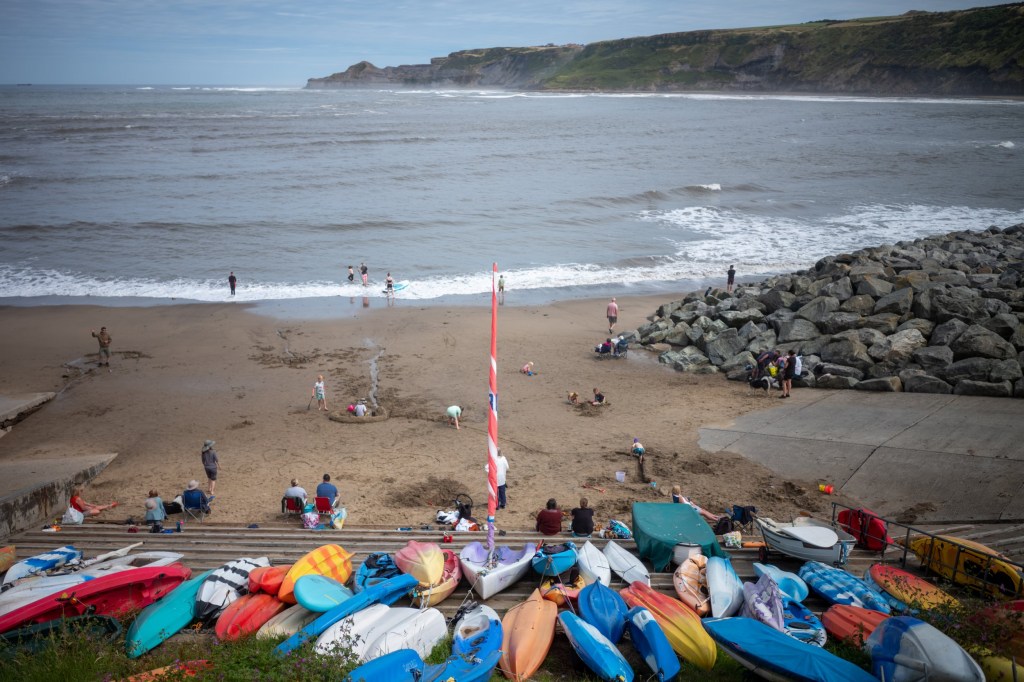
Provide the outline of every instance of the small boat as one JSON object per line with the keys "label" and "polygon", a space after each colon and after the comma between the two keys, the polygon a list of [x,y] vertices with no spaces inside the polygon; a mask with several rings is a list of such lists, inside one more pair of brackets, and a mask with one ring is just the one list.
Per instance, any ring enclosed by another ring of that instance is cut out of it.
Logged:
{"label": "small boat", "polygon": [[534,571],[543,576],[559,576],[566,572],[576,564],[578,554],[574,542],[567,542],[554,545],[540,544],[531,562]]}
{"label": "small boat", "polygon": [[977,588],[995,596],[1019,596],[1024,588],[1024,578],[1015,566],[1009,563],[1007,557],[986,546],[976,542],[951,536],[939,536],[935,538],[925,536],[912,539],[907,546],[920,560],[924,567],[957,584]]}
{"label": "small boat", "polygon": [[830,607],[822,614],[821,620],[828,634],[838,641],[848,641],[852,647],[859,649],[878,625],[889,616],[878,611],[855,606],[837,604]]}
{"label": "small boat", "polygon": [[624,600],[620,595],[602,583],[596,582],[583,588],[579,595],[579,613],[583,620],[594,627],[609,641],[614,645],[621,640],[625,627],[625,619],[628,609]]}
{"label": "small boat", "polygon": [[778,631],[784,631],[784,626],[782,597],[777,585],[770,575],[764,573],[756,583],[743,583],[744,599],[741,615],[759,621]]}
{"label": "small boat", "polygon": [[293,594],[295,582],[304,575],[311,574],[318,574],[330,577],[342,584],[346,584],[352,572],[351,558],[352,554],[339,545],[333,544],[326,544],[308,553],[294,563],[285,576],[281,584],[277,595],[280,600],[289,604],[297,603]]}
{"label": "small boat", "polygon": [[129,658],[136,658],[153,649],[164,641],[192,623],[195,618],[196,595],[200,587],[213,571],[211,570],[185,581],[164,598],[144,609],[132,623],[125,638],[125,649]]}
{"label": "small boat", "polygon": [[790,523],[778,522],[769,518],[755,517],[767,546],[761,552],[762,564],[769,554],[769,549],[789,556],[807,561],[816,561],[832,565],[841,566],[846,564],[849,554],[857,540],[850,534],[808,517],[799,517]]}
{"label": "small boat", "polygon": [[601,582],[606,585],[610,585],[611,571],[607,557],[588,539],[579,551],[577,563],[586,583]]}
{"label": "small boat", "polygon": [[374,552],[369,554],[356,571],[353,583],[353,591],[357,594],[367,587],[371,586],[401,573],[390,554],[382,552]]}
{"label": "small boat", "polygon": [[480,604],[474,604],[461,615],[457,616],[453,631],[452,654],[482,658],[494,651],[500,650],[503,638],[501,621],[496,612],[490,607]]}
{"label": "small boat", "polygon": [[322,613],[328,611],[354,595],[352,591],[332,578],[316,574],[307,574],[296,581],[293,592],[298,603],[311,611]]}
{"label": "small boat", "polygon": [[743,584],[733,568],[730,560],[719,557],[708,558],[705,574],[708,587],[712,615],[717,618],[730,616],[739,612],[744,602]]}
{"label": "small boat", "polygon": [[5,573],[2,585],[4,590],[18,580],[26,577],[39,574],[64,565],[69,562],[79,560],[83,553],[72,546],[68,545],[29,558],[13,564]]}
{"label": "small boat", "polygon": [[61,619],[52,620],[4,633],[0,637],[0,657],[12,657],[17,654],[33,655],[54,644],[54,638],[66,632],[73,633],[78,637],[85,637],[94,642],[113,642],[121,635],[122,629],[120,622],[116,618],[105,616],[84,615]]}
{"label": "small boat", "polygon": [[798,640],[816,646],[823,647],[827,640],[827,634],[821,620],[799,602],[788,596],[782,596],[782,610],[784,631],[790,636]]}
{"label": "small boat", "polygon": [[771,681],[788,682],[794,680],[821,682],[877,682],[876,678],[854,664],[821,648],[807,645],[754,619],[733,617],[704,620],[704,627],[728,655],[758,676]]}
{"label": "small boat", "polygon": [[458,555],[446,548],[442,550],[443,562],[443,571],[441,579],[435,584],[425,587],[421,585],[414,589],[412,593],[412,602],[414,606],[425,607],[436,605],[450,596],[458,586],[462,576],[462,571]]}
{"label": "small boat", "polygon": [[873,674],[881,680],[900,680],[906,682],[984,682],[985,676],[980,666],[953,640],[929,624],[910,616],[895,616],[887,619],[876,628],[865,643],[865,649],[871,657]]}
{"label": "small boat", "polygon": [[546,658],[554,638],[558,609],[553,602],[543,599],[539,591],[535,589],[528,599],[508,610],[502,620],[503,640],[501,649],[502,653],[499,665],[504,675],[511,680],[525,680],[534,674]]}
{"label": "small boat", "polygon": [[677,594],[682,602],[691,608],[702,618],[710,613],[710,598],[706,576],[708,557],[698,554],[689,557],[678,566],[673,576],[673,585]]}
{"label": "small boat", "polygon": [[203,622],[211,622],[230,604],[248,590],[249,574],[254,568],[270,566],[268,557],[242,558],[231,561],[214,570],[200,587],[196,597],[195,618]]}
{"label": "small boat", "polygon": [[886,599],[862,580],[844,570],[813,561],[808,561],[799,569],[799,575],[813,590],[832,604],[844,604],[876,610],[889,615],[891,609]]}
{"label": "small boat", "polygon": [[325,630],[339,621],[375,603],[390,605],[403,596],[417,584],[416,577],[406,574],[402,574],[366,589],[327,612],[321,614],[278,645],[274,651],[276,655],[281,656],[288,654],[308,641],[318,638]]}
{"label": "small boat", "polygon": [[532,559],[536,551],[536,545],[527,542],[520,551],[507,546],[495,547],[494,555],[490,554],[486,546],[479,542],[470,542],[461,551],[459,557],[464,575],[480,599],[486,600],[518,581],[529,571]]}
{"label": "small boat", "polygon": [[753,567],[755,574],[759,577],[764,574],[769,574],[775,581],[783,595],[790,597],[798,602],[803,602],[809,595],[809,590],[807,584],[795,573],[783,570],[773,565],[754,562]]}
{"label": "small boat", "polygon": [[215,629],[216,636],[223,641],[233,641],[245,635],[254,633],[273,617],[285,610],[287,606],[273,595],[262,593],[244,595],[227,607],[217,619]]}
{"label": "small boat", "polygon": [[413,575],[421,586],[428,587],[441,582],[444,569],[445,559],[438,545],[434,543],[423,543],[413,540],[395,553],[394,560],[399,569],[406,574]]}
{"label": "small boat", "polygon": [[715,644],[705,631],[700,617],[680,601],[662,593],[653,590],[647,585],[638,581],[620,591],[620,595],[630,607],[642,606],[647,609],[659,624],[675,652],[698,667],[704,670],[711,670],[714,666],[717,655]]}
{"label": "small boat", "polygon": [[391,628],[379,630],[376,635],[365,648],[361,658],[362,661],[369,661],[399,649],[412,649],[424,658],[428,657],[435,646],[448,635],[446,620],[439,610],[434,607],[424,609],[409,609],[413,613],[403,620],[392,624]]}
{"label": "small boat", "polygon": [[292,565],[284,565],[282,566],[275,566],[259,567],[251,571],[249,577],[249,593],[263,593],[275,596],[277,595],[285,578]]}
{"label": "small boat", "polygon": [[581,590],[586,587],[586,583],[581,573],[576,573],[575,578],[572,577],[575,571],[571,570],[566,582],[559,581],[557,578],[548,578],[542,581],[540,589],[544,598],[554,602],[558,606],[564,606],[567,601],[576,603],[579,597]]}
{"label": "small boat", "polygon": [[310,611],[298,604],[289,606],[285,604],[286,608],[277,615],[268,620],[257,632],[257,638],[290,637],[294,635],[322,614]]}
{"label": "small boat", "polygon": [[144,608],[164,596],[190,577],[191,570],[179,564],[173,564],[169,566],[140,568],[117,573],[92,580],[77,586],[71,591],[45,597],[0,617],[0,633],[37,623],[79,615],[109,615],[118,617],[129,612]]}
{"label": "small boat", "polygon": [[602,680],[609,682],[631,682],[634,678],[633,670],[614,644],[596,627],[568,610],[559,613],[558,618],[569,641],[578,656]]}
{"label": "small boat", "polygon": [[609,541],[602,550],[608,560],[611,570],[625,582],[630,585],[638,581],[650,586],[650,573],[639,558],[623,548],[613,541]]}
{"label": "small boat", "polygon": [[632,644],[659,682],[667,682],[676,678],[680,671],[679,659],[665,635],[661,627],[647,609],[642,607],[634,607],[628,611],[626,620]]}

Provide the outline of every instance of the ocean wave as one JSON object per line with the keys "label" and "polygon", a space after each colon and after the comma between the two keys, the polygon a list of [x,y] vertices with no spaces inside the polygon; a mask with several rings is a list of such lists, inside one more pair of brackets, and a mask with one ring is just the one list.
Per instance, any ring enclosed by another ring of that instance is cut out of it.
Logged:
{"label": "ocean wave", "polygon": [[1015,148],[1015,144],[1011,141],[1003,141],[992,146],[1004,148],[1011,149]]}

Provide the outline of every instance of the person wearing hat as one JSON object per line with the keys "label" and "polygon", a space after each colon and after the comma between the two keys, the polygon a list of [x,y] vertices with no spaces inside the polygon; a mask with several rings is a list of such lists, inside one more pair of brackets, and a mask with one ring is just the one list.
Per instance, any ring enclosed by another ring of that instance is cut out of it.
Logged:
{"label": "person wearing hat", "polygon": [[209,504],[212,498],[208,498],[199,488],[199,484],[197,480],[193,479],[188,483],[187,488],[182,494],[182,506],[187,509],[200,509],[208,515],[211,511]]}
{"label": "person wearing hat", "polygon": [[214,496],[219,466],[219,459],[217,453],[212,449],[216,442],[212,440],[206,440],[202,448],[201,455],[201,460],[209,482],[209,494],[211,498]]}

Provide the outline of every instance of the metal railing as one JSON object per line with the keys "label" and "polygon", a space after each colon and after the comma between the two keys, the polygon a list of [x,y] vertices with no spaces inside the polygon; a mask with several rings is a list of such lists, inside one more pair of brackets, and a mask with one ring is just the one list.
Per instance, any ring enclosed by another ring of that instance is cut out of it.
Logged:
{"label": "metal railing", "polygon": [[[912,537],[924,536],[930,538],[927,556],[920,558],[922,566],[956,584],[982,588],[991,593],[1019,599],[1024,587],[1024,565],[992,552],[988,552],[965,545],[948,536],[940,535],[868,512],[860,508],[849,506],[839,502],[832,502],[832,525],[846,525],[849,532],[857,536],[858,546],[864,546],[866,540],[876,540],[881,543],[883,549],[877,550],[882,557],[892,547],[897,548],[901,555],[898,561],[902,567],[906,567]],[[841,509],[862,513],[863,523],[859,535],[847,524],[840,524],[838,517]],[[952,565],[940,560],[935,554],[939,542],[957,547]],[[993,570],[994,561],[1011,567],[1017,572],[1017,580],[997,580],[1003,573]],[[872,535],[869,530],[873,520],[879,520],[883,525],[882,536]],[[901,529],[902,541],[898,542],[889,537],[893,527]]]}

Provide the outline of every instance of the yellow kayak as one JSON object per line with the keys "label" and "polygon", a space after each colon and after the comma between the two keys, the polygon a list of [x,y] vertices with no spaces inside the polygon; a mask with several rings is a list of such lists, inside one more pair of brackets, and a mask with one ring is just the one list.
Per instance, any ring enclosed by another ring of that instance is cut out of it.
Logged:
{"label": "yellow kayak", "polygon": [[[934,539],[926,535],[910,540],[908,547],[921,561],[925,567],[957,584],[971,586],[997,596],[1011,596],[1020,594],[1024,579],[1016,567],[1006,561],[1007,557],[979,543],[950,536],[940,536]],[[988,576],[983,580],[987,570]]]}

